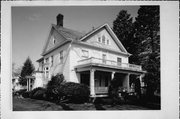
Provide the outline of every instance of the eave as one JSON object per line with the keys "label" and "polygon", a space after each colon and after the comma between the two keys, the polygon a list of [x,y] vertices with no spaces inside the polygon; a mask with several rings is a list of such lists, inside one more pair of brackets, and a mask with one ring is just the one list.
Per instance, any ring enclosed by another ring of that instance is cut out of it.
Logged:
{"label": "eave", "polygon": [[71,43],[75,44],[80,45],[87,47],[96,48],[94,49],[101,50],[110,52],[120,55],[127,56],[128,57],[132,55],[129,53],[120,52],[115,50],[104,48],[93,45],[85,42],[79,41],[74,41]]}

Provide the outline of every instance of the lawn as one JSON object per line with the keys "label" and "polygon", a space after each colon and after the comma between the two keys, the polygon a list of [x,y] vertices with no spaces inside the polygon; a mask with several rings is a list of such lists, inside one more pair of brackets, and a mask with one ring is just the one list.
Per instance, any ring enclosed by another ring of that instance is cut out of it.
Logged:
{"label": "lawn", "polygon": [[67,110],[151,110],[151,109],[146,107],[134,105],[126,104],[113,105],[107,104],[100,104],[86,103],[82,104],[64,103],[59,103],[57,104],[50,102],[42,100],[38,100],[26,98],[23,98],[13,97],[13,111],[50,111]]}

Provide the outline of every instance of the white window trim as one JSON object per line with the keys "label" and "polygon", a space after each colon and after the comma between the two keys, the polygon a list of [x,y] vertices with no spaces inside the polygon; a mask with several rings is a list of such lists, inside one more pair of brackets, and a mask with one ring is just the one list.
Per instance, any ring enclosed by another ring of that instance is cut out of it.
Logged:
{"label": "white window trim", "polygon": [[[89,51],[88,50],[82,49],[82,57],[87,58],[89,58]],[[83,54],[85,53],[83,51],[87,52],[87,56]]]}
{"label": "white window trim", "polygon": [[[59,54],[60,58],[59,56],[60,64],[64,63],[63,62],[64,58],[64,51],[62,49]],[[61,52],[62,54],[62,60],[61,57]]]}

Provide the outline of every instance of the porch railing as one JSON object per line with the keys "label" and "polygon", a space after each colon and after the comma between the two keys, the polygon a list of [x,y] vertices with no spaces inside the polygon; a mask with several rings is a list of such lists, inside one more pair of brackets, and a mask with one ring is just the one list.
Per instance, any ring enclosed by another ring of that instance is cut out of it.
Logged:
{"label": "porch railing", "polygon": [[83,65],[91,63],[104,65],[108,66],[112,66],[117,67],[124,69],[128,69],[141,71],[142,69],[140,65],[136,65],[127,63],[121,63],[114,61],[110,60],[106,60],[98,58],[90,57],[92,58],[89,58],[78,61],[78,65]]}
{"label": "porch railing", "polygon": [[98,94],[107,94],[108,92],[108,87],[95,87],[95,93]]}

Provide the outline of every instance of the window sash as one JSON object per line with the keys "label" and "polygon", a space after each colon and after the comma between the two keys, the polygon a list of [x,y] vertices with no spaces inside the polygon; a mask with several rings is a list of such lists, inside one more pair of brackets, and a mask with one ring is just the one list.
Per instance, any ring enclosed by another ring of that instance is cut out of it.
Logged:
{"label": "window sash", "polygon": [[82,56],[88,58],[89,56],[89,52],[86,50],[82,50]]}
{"label": "window sash", "polygon": [[63,63],[63,51],[61,51],[60,54],[60,63]]}

